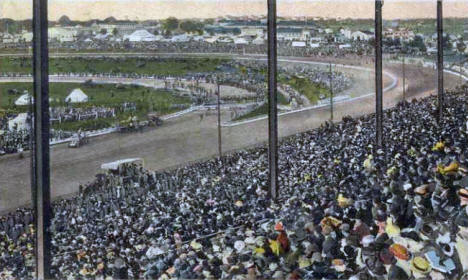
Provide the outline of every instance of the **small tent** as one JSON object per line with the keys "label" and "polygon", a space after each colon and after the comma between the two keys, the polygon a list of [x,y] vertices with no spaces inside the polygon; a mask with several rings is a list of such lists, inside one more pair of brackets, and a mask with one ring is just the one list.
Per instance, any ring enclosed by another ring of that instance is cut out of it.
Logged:
{"label": "small tent", "polygon": [[30,102],[34,103],[34,101],[33,97],[28,93],[26,92],[18,98],[15,102],[15,105],[20,106],[29,105]]}
{"label": "small tent", "polygon": [[74,103],[81,103],[86,102],[88,101],[88,97],[81,89],[77,88],[78,89],[74,89],[65,99],[65,102]]}
{"label": "small tent", "polygon": [[19,113],[18,116],[13,119],[8,121],[8,129],[11,130],[16,127],[18,130],[22,130],[27,128],[28,126],[27,122],[28,116],[28,114],[26,113]]}
{"label": "small tent", "polygon": [[256,45],[261,45],[265,43],[265,40],[263,38],[259,37],[256,38],[251,42]]}
{"label": "small tent", "polygon": [[124,36],[124,40],[128,40],[127,39],[131,42],[150,42],[159,40],[161,38],[152,34],[146,30],[144,29],[140,29],[142,30],[136,30],[136,31],[129,35]]}
{"label": "small tent", "polygon": [[248,44],[248,41],[244,38],[236,38],[234,41],[235,44],[238,45],[244,45]]}
{"label": "small tent", "polygon": [[292,47],[306,47],[306,43],[302,41],[293,41],[292,43]]}

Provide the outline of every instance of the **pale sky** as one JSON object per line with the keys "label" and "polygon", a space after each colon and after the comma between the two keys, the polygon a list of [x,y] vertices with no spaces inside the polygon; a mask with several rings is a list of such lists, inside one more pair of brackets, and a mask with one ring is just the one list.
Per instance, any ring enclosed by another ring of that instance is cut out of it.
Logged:
{"label": "pale sky", "polygon": [[[143,20],[148,19],[162,19],[172,16],[180,18],[210,18],[228,15],[236,16],[251,15],[266,15],[267,7],[266,0],[261,1],[257,0],[49,0],[49,19],[55,20],[63,15],[67,15],[73,20],[103,19],[110,16],[120,19]],[[278,16],[290,17],[295,16],[307,16],[337,18],[374,18],[374,1],[368,0],[277,0]],[[384,0],[383,15],[385,19],[404,18],[435,18],[436,0]],[[31,13],[32,0],[0,0],[0,18],[7,18],[20,19],[31,18]],[[444,17],[468,17],[468,0],[444,0]]]}

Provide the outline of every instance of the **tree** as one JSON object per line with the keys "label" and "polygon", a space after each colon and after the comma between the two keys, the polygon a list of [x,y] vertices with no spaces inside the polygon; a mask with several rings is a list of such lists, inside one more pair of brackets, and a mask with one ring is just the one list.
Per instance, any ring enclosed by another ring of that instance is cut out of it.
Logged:
{"label": "tree", "polygon": [[107,29],[103,28],[100,30],[100,34],[104,35],[107,34]]}
{"label": "tree", "polygon": [[172,31],[177,29],[178,27],[179,29],[179,20],[177,18],[173,17],[168,17],[163,23],[163,28],[167,31]]}
{"label": "tree", "polygon": [[421,51],[424,52],[427,50],[424,42],[422,37],[420,36],[415,36],[414,40],[412,40],[409,44],[410,47],[417,48]]}
{"label": "tree", "polygon": [[58,20],[58,23],[63,26],[67,26],[72,24],[72,22],[68,16],[64,15]]}
{"label": "tree", "polygon": [[196,22],[191,20],[187,20],[180,23],[180,29],[188,33],[196,33],[196,32],[200,33],[200,31],[203,31],[204,25],[204,24],[200,22]]}
{"label": "tree", "polygon": [[210,25],[214,24],[214,19],[206,19],[205,18],[204,23]]}
{"label": "tree", "polygon": [[115,28],[112,30],[112,34],[115,36],[119,35],[118,34],[118,30],[119,29]]}
{"label": "tree", "polygon": [[180,23],[180,29],[188,33],[191,33],[198,29],[196,23],[190,20],[187,20]]}

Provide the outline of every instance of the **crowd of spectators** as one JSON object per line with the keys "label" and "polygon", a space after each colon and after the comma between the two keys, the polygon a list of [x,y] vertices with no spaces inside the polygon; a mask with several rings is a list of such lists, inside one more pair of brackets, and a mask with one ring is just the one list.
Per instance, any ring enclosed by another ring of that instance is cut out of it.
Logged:
{"label": "crowd of spectators", "polygon": [[83,108],[75,108],[70,106],[64,107],[58,107],[54,106],[49,109],[51,122],[56,122],[60,123],[65,122],[70,122],[88,120],[103,118],[111,118],[115,117],[116,113],[115,108],[99,106],[94,106]]}
{"label": "crowd of spectators", "polygon": [[[12,129],[0,131],[0,155],[7,154],[12,154],[28,150],[30,149],[30,128],[14,128]],[[72,132],[55,129],[51,129],[50,136],[51,142],[58,141],[70,138],[73,134]]]}
{"label": "crowd of spectators", "polygon": [[[116,170],[97,175],[95,180],[81,187],[78,196],[53,202],[53,217],[50,232],[52,236],[52,276],[62,279],[104,279],[109,276],[119,279],[134,278],[161,279],[329,279],[464,279],[468,271],[468,150],[467,95],[460,93],[447,93],[443,119],[437,120],[436,97],[400,104],[384,112],[384,149],[374,147],[375,131],[375,115],[368,115],[355,119],[346,116],[340,123],[326,123],[319,128],[283,139],[279,147],[279,200],[275,202],[268,197],[268,171],[266,146],[242,150],[220,157],[163,172],[150,171],[136,164],[122,165]],[[32,210],[22,208],[0,218],[0,278],[31,278],[34,270]]]}

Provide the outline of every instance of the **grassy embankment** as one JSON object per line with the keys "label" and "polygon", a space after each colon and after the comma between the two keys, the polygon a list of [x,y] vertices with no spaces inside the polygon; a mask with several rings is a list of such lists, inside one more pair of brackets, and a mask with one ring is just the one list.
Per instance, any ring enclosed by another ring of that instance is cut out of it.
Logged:
{"label": "grassy embankment", "polygon": [[[321,95],[328,97],[330,96],[330,90],[322,85],[313,83],[309,79],[295,76],[288,78],[283,77],[285,76],[280,76],[278,80],[280,84],[285,84],[289,85],[303,95],[309,100],[311,104],[316,104],[319,100]],[[252,111],[239,117],[234,119],[234,121],[238,121],[252,118],[267,114],[268,112],[268,107],[267,102]],[[278,104],[284,105],[287,104],[286,98],[282,94],[278,94]]]}

